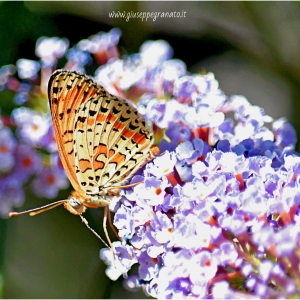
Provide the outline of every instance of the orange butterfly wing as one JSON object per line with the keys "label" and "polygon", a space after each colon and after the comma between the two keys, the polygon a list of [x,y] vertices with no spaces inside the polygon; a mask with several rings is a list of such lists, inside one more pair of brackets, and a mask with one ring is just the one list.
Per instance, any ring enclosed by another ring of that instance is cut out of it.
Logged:
{"label": "orange butterfly wing", "polygon": [[96,196],[104,196],[115,187],[119,186],[138,170],[152,155],[150,149],[153,142],[153,133],[142,116],[137,112],[136,108],[127,101],[112,95],[86,75],[73,71],[58,70],[53,73],[49,81],[48,91],[55,134],[62,163],[75,190],[85,199]]}

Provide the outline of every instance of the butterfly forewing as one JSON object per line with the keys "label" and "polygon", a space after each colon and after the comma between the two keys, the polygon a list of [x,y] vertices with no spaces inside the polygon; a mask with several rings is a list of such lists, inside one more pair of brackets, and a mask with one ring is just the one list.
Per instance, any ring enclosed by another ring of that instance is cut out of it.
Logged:
{"label": "butterfly forewing", "polygon": [[125,100],[109,94],[106,90],[87,76],[77,72],[58,70],[50,78],[48,91],[55,133],[62,162],[72,184],[76,191],[86,199],[91,196],[108,194],[111,188],[120,186],[141,167],[151,155],[150,149],[153,141],[153,134],[143,118],[132,104]]}

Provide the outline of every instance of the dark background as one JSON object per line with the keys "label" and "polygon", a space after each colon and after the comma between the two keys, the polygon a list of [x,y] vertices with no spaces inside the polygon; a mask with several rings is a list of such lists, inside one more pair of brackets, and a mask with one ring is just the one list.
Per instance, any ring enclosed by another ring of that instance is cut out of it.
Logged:
{"label": "dark background", "polygon": [[[299,116],[300,84],[300,6],[299,2],[135,2],[34,2],[0,2],[0,65],[15,64],[19,58],[36,59],[35,52],[36,40],[42,36],[55,36],[68,38],[72,47],[81,40],[101,31],[107,31],[114,27],[120,27],[123,33],[119,46],[121,54],[138,52],[142,43],[147,40],[165,39],[174,48],[174,57],[183,60],[190,72],[195,73],[204,69],[208,72],[213,72],[220,84],[220,88],[229,96],[233,94],[241,94],[246,96],[250,102],[264,108],[267,113],[276,119],[283,116],[288,118],[300,133],[300,120]],[[109,281],[104,272],[105,266],[99,258],[99,250],[102,245],[81,223],[80,219],[60,207],[33,218],[25,216],[8,220],[0,220],[0,297],[7,298],[142,298],[142,293],[129,293],[122,287],[121,280],[114,282]],[[186,18],[161,19],[144,21],[140,19],[112,19],[107,16],[110,11],[154,11],[159,12],[186,11]],[[92,227],[101,233],[101,209],[87,212],[87,217]],[[22,209],[39,206],[41,199],[37,199],[28,191],[25,204]],[[57,199],[65,199],[70,191],[62,191]],[[0,93],[0,107],[4,104]]]}

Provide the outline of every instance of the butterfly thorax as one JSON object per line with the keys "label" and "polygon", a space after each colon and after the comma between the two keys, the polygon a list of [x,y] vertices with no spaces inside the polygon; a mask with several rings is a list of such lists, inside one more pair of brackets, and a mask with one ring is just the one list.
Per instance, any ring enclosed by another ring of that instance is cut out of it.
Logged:
{"label": "butterfly thorax", "polygon": [[94,208],[103,207],[109,205],[110,201],[110,196],[104,195],[95,195],[88,197],[86,195],[82,195],[76,191],[73,191],[70,196],[64,204],[64,207],[70,212],[75,215],[79,215],[83,214],[86,210],[88,208]]}

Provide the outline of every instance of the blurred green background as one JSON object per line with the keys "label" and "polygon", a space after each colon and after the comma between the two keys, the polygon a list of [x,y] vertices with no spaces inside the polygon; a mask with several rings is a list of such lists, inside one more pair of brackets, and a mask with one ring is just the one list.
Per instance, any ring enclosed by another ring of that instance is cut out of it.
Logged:
{"label": "blurred green background", "polygon": [[[120,45],[121,53],[137,53],[141,44],[146,40],[165,39],[174,48],[174,57],[181,59],[186,63],[189,71],[193,73],[204,70],[213,72],[227,95],[242,94],[252,103],[263,107],[268,114],[275,118],[287,117],[300,133],[300,54],[300,2],[137,2],[86,2],[71,1],[49,2],[5,2],[0,2],[0,65],[13,64],[20,58],[35,59],[35,42],[41,36],[55,36],[68,38],[72,47],[81,40],[101,31],[107,31],[114,27],[119,27],[123,32]],[[8,220],[0,220],[0,297],[5,298],[144,298],[143,293],[129,293],[122,286],[122,279],[112,283],[104,274],[105,266],[99,258],[101,244],[81,222],[80,218],[69,214],[64,208],[60,207],[33,218],[24,216]],[[186,18],[169,18],[143,21],[139,19],[110,19],[108,13],[113,11],[132,11],[159,12],[186,11]],[[87,217],[92,227],[101,233],[101,222],[94,221],[101,219],[102,209],[87,212]],[[28,191],[24,209],[39,206],[42,202]],[[68,196],[68,191],[62,191],[58,198],[63,199]],[[0,108],[3,100],[0,93]]]}

